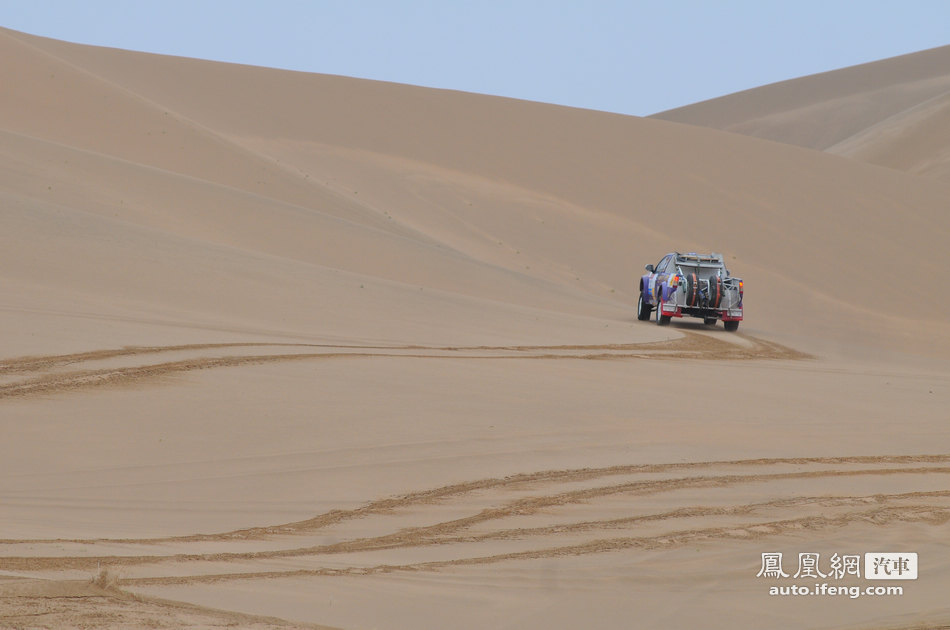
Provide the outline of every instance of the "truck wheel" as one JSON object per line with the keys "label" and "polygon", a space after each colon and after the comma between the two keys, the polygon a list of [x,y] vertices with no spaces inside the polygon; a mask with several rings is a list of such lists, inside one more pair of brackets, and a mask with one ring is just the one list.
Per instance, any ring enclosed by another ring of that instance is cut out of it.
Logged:
{"label": "truck wheel", "polygon": [[650,305],[645,302],[644,297],[642,291],[639,298],[637,310],[637,314],[638,320],[643,321],[649,320],[652,309]]}
{"label": "truck wheel", "polygon": [[668,325],[671,320],[671,316],[665,315],[662,314],[661,305],[662,301],[658,299],[658,303],[655,307],[655,320],[657,324],[661,326]]}
{"label": "truck wheel", "polygon": [[704,318],[704,324],[706,325],[713,326],[717,323],[718,319],[719,318],[713,317],[706,317],[708,318]]}
{"label": "truck wheel", "polygon": [[726,331],[734,332],[738,330],[739,325],[739,321],[725,321],[724,326]]}

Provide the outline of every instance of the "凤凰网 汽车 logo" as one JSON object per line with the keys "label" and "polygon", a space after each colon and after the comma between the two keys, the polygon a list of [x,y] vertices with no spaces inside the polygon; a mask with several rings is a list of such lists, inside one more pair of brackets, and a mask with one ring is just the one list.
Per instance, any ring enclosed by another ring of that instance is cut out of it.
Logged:
{"label": "\u51e4\u51f0\u7f51 \u6c7d\u8f66 logo", "polygon": [[831,553],[824,561],[820,552],[803,552],[797,554],[797,560],[787,559],[782,552],[762,552],[761,557],[761,565],[756,578],[791,579],[824,578],[840,580],[848,576],[862,578],[870,580],[915,580],[918,576],[918,554],[914,552],[872,552],[848,554]]}

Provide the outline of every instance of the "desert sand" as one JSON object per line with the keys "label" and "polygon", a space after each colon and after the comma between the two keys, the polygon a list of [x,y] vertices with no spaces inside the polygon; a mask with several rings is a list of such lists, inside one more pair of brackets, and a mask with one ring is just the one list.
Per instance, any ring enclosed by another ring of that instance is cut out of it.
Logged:
{"label": "desert sand", "polygon": [[[0,627],[655,628],[659,627],[912,628],[950,625],[950,329],[947,99],[950,47],[871,64],[732,95],[723,112],[708,103],[648,119],[472,94],[82,46],[0,29],[0,501]],[[736,334],[686,319],[663,328],[635,318],[642,267],[672,251],[721,251],[746,288],[746,317]],[[819,553],[823,573],[833,555],[915,551],[920,560],[918,580],[875,582],[853,576],[825,579],[830,585],[902,585],[902,596],[772,597],[769,586],[813,583],[758,577],[764,553],[780,553],[793,574],[799,553]]]}

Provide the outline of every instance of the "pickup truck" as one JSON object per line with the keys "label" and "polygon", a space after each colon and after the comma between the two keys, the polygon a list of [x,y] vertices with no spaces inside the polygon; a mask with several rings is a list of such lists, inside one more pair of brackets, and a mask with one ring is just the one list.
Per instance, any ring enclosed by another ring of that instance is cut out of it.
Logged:
{"label": "pickup truck", "polygon": [[732,276],[726,267],[722,255],[717,253],[705,254],[672,252],[666,255],[655,266],[651,264],[646,265],[647,274],[641,277],[638,307],[638,320],[649,320],[652,312],[658,325],[668,325],[673,317],[683,317],[688,316],[703,319],[706,325],[715,325],[721,318],[727,331],[736,331],[743,316],[743,298],[744,292],[742,279]]}

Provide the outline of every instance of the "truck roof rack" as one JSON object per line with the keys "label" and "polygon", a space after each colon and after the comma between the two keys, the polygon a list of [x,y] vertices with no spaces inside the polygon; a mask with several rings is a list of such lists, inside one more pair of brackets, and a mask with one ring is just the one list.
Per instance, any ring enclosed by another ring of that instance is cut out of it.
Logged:
{"label": "truck roof rack", "polygon": [[679,262],[706,263],[724,264],[722,255],[717,253],[703,254],[698,254],[694,252],[687,253],[685,254],[677,252],[676,255],[676,262],[681,263]]}

